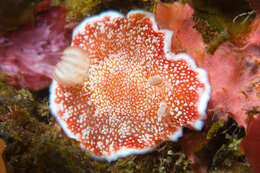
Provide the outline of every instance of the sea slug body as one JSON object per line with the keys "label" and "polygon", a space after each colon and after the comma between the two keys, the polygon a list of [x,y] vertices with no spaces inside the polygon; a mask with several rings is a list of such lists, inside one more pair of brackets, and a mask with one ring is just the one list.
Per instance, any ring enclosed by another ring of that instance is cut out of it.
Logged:
{"label": "sea slug body", "polygon": [[175,55],[170,50],[172,32],[165,30],[159,30],[155,21],[153,14],[144,11],[136,10],[130,12],[125,16],[119,13],[111,11],[86,19],[74,29],[72,47],[65,50],[62,60],[56,67],[54,71],[55,78],[50,89],[50,107],[53,114],[67,135],[79,141],[82,148],[91,151],[94,157],[111,161],[115,160],[119,157],[146,152],[151,150],[165,140],[177,140],[182,134],[182,126],[198,129],[202,128],[210,92],[207,74],[204,70],[197,67],[191,57],[183,53]]}

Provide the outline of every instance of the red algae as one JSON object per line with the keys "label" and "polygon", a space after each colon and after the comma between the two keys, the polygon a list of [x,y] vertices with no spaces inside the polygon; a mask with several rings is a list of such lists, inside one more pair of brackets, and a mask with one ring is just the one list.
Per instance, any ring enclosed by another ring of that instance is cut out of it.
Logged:
{"label": "red algae", "polygon": [[241,145],[242,149],[245,154],[248,161],[251,165],[254,173],[255,173],[259,172],[260,168],[259,161],[260,163],[260,148],[259,150],[260,142],[260,115],[259,113],[256,117],[251,119],[248,126],[247,130],[247,134]]}
{"label": "red algae", "polygon": [[0,71],[6,73],[6,79],[11,84],[15,86],[28,88],[32,90],[37,90],[48,87],[51,81],[52,71],[65,47],[67,47],[70,43],[70,38],[66,35],[70,32],[64,28],[65,22],[65,10],[63,7],[43,8],[39,6],[40,9],[34,11],[39,12],[36,17],[36,23],[32,25],[28,25],[23,27],[18,30],[6,33],[0,37]]}

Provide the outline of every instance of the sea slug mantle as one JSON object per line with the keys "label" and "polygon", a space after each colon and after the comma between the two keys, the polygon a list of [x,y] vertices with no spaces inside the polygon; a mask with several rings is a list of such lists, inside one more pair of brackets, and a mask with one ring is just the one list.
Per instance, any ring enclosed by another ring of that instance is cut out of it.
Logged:
{"label": "sea slug mantle", "polygon": [[207,77],[207,73],[202,69],[196,67],[195,62],[188,55],[183,53],[175,55],[170,50],[172,32],[165,30],[159,30],[155,21],[153,14],[138,10],[129,12],[125,17],[119,13],[111,11],[86,19],[74,29],[72,47],[65,50],[61,62],[57,64],[54,73],[55,78],[50,89],[50,107],[53,114],[67,135],[78,140],[83,148],[92,152],[94,157],[111,161],[130,154],[143,153],[152,149],[165,140],[177,140],[182,134],[182,126],[198,129],[202,128],[210,92],[210,88]]}

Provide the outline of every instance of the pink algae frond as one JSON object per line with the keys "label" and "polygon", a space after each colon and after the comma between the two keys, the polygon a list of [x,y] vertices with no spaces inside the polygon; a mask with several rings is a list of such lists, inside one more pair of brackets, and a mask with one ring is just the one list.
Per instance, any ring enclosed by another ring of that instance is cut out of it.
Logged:
{"label": "pink algae frond", "polygon": [[[89,62],[86,68],[87,72],[83,77],[72,85],[66,83],[69,79],[63,78],[57,81],[54,80],[51,87],[50,104],[52,112],[64,130],[69,136],[78,140],[83,148],[92,152],[94,157],[101,158],[111,161],[123,156],[135,153],[142,153],[152,149],[165,140],[177,140],[181,135],[183,126],[201,129],[209,96],[210,89],[205,71],[196,67],[194,61],[186,54],[173,55],[170,50],[170,45],[172,33],[167,30],[159,30],[152,14],[142,11],[132,11],[125,17],[116,12],[109,12],[86,19],[74,30],[72,46],[81,48],[85,53],[86,61],[82,60],[82,64]],[[70,65],[72,76],[83,75],[80,71],[74,69],[75,65]],[[59,71],[63,68],[59,66]]]}
{"label": "pink algae frond", "polygon": [[40,6],[34,10],[42,12],[36,14],[36,20],[35,24],[27,25],[22,27],[18,30],[6,33],[0,36],[0,72],[6,73],[6,79],[11,86],[24,87],[36,91],[47,87],[51,84],[52,72],[55,65],[59,60],[59,56],[70,43],[70,38],[66,37],[69,35],[70,31],[64,28],[66,11],[64,7],[45,7],[48,8],[41,11],[41,6]]}

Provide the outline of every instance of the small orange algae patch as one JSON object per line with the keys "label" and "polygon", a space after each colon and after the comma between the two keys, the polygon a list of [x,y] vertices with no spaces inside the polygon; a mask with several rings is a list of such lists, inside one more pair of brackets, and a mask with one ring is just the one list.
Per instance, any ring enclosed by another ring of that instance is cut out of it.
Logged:
{"label": "small orange algae patch", "polygon": [[[182,126],[201,129],[209,96],[210,89],[205,71],[196,67],[194,61],[186,54],[175,55],[170,52],[171,32],[167,30],[158,30],[153,14],[142,11],[130,11],[126,17],[116,12],[111,11],[84,20],[80,25],[74,29],[72,47],[74,58],[64,58],[55,69],[59,71],[54,71],[56,78],[53,82],[50,91],[50,107],[53,114],[68,136],[77,139],[83,148],[92,152],[93,157],[110,161],[115,160],[119,157],[146,152],[152,149],[165,140],[176,140],[182,135]],[[68,75],[81,77],[75,78],[76,82],[68,83],[72,78],[65,78]],[[84,50],[84,54],[79,53],[75,47]],[[86,64],[85,68],[82,69],[82,64]]]}
{"label": "small orange algae patch", "polygon": [[0,138],[0,172],[2,173],[6,173],[6,170],[4,161],[2,157],[2,154],[6,146],[6,145],[3,139]]}

